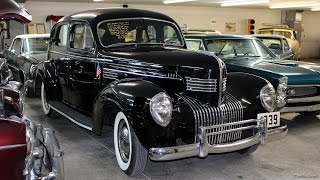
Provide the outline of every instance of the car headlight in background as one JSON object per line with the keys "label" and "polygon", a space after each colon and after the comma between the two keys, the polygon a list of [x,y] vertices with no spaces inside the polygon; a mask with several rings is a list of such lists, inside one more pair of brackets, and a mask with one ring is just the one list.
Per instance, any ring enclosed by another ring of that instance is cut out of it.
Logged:
{"label": "car headlight in background", "polygon": [[171,99],[166,93],[162,92],[161,92],[152,97],[152,98],[150,101],[150,111],[153,118],[156,123],[164,127],[165,127],[169,124],[171,119],[173,106],[172,105]]}
{"label": "car headlight in background", "polygon": [[276,95],[274,87],[270,84],[267,84],[261,89],[260,94],[260,99],[263,107],[269,112],[273,112],[276,108]]}
{"label": "car headlight in background", "polygon": [[287,77],[283,77],[279,79],[279,83],[278,85],[276,95],[277,93],[277,108],[283,108],[286,104],[286,93],[287,89],[288,79]]}

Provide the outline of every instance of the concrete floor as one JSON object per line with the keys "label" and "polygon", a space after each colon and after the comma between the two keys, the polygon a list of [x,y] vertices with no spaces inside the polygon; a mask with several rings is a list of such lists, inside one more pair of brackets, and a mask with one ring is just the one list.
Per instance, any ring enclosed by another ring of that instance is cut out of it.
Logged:
{"label": "concrete floor", "polygon": [[[282,119],[289,125],[289,133],[284,139],[261,146],[254,154],[247,156],[243,156],[236,153],[232,153],[219,155],[211,155],[204,159],[197,158],[197,157],[169,162],[155,162],[149,161],[143,175],[133,178],[140,179],[216,179],[237,180],[241,179],[256,180],[268,179],[272,180],[281,179],[320,179],[320,119],[316,117],[304,117],[297,114],[285,114]],[[55,114],[53,118],[46,117],[43,113],[41,107],[40,99],[30,99],[26,98],[25,114],[33,120],[55,130],[61,146],[65,153],[64,159],[65,165],[65,180],[82,180],[129,179],[118,167],[114,153],[112,137],[112,129],[107,130],[104,136],[99,137],[90,132],[79,127],[60,115]]]}

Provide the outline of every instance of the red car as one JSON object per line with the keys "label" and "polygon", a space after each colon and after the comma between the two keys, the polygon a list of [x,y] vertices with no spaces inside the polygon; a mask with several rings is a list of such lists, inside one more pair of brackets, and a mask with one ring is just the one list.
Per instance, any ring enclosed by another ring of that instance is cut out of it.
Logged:
{"label": "red car", "polygon": [[[63,153],[60,148],[59,144],[52,130],[44,128],[40,125],[36,125],[33,121],[23,116],[23,97],[21,92],[22,86],[19,82],[10,82],[9,80],[12,74],[7,65],[6,60],[0,57],[0,172],[0,179],[9,180],[19,180],[23,179],[30,180],[46,179],[50,180],[57,179],[64,179],[63,157]],[[16,20],[27,23],[31,21],[31,15],[12,0],[2,0],[0,3],[0,19],[5,19]]]}

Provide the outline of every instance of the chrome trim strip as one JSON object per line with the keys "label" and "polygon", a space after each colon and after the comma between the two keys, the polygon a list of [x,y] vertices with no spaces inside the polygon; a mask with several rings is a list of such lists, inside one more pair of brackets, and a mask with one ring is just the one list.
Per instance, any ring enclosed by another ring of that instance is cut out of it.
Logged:
{"label": "chrome trim strip", "polygon": [[17,148],[26,146],[26,144],[16,144],[14,145],[10,145],[0,146],[0,150],[5,150]]}
{"label": "chrome trim strip", "polygon": [[316,104],[318,105],[303,106],[289,107],[285,107],[280,110],[280,112],[284,113],[287,112],[310,112],[319,111],[320,109],[320,104]]}
{"label": "chrome trim strip", "polygon": [[64,112],[61,111],[49,104],[49,105],[52,109],[65,117],[71,121],[79,126],[88,130],[92,131],[92,127],[90,127],[80,123],[64,113]]}
{"label": "chrome trim strip", "polygon": [[287,99],[287,103],[294,103],[309,102],[320,102],[320,96],[313,96],[313,97],[297,98],[289,98]]}

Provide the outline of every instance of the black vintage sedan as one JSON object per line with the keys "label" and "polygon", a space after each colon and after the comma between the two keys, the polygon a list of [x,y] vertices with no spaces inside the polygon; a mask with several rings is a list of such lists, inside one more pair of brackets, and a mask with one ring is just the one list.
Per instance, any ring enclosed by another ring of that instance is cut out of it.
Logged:
{"label": "black vintage sedan", "polygon": [[5,51],[3,55],[6,59],[15,79],[25,85],[26,95],[29,96],[40,95],[41,81],[36,75],[38,64],[46,59],[49,38],[49,34],[29,34],[27,35],[20,35],[16,37],[13,41],[9,49]]}
{"label": "black vintage sedan", "polygon": [[116,159],[120,168],[128,175],[134,175],[140,173],[144,170],[148,157],[155,161],[165,161],[194,156],[205,157],[210,153],[223,153],[228,152],[251,153],[261,144],[281,137],[287,133],[287,126],[280,124],[280,114],[276,110],[276,93],[272,85],[266,80],[257,76],[244,73],[227,73],[224,63],[217,56],[187,50],[185,41],[177,23],[168,16],[150,11],[126,8],[102,9],[77,13],[63,18],[53,27],[48,52],[48,60],[44,62],[39,71],[43,80],[41,91],[42,104],[44,112],[50,117],[54,111],[59,113],[80,126],[101,135],[106,125],[114,126],[113,136]]}

